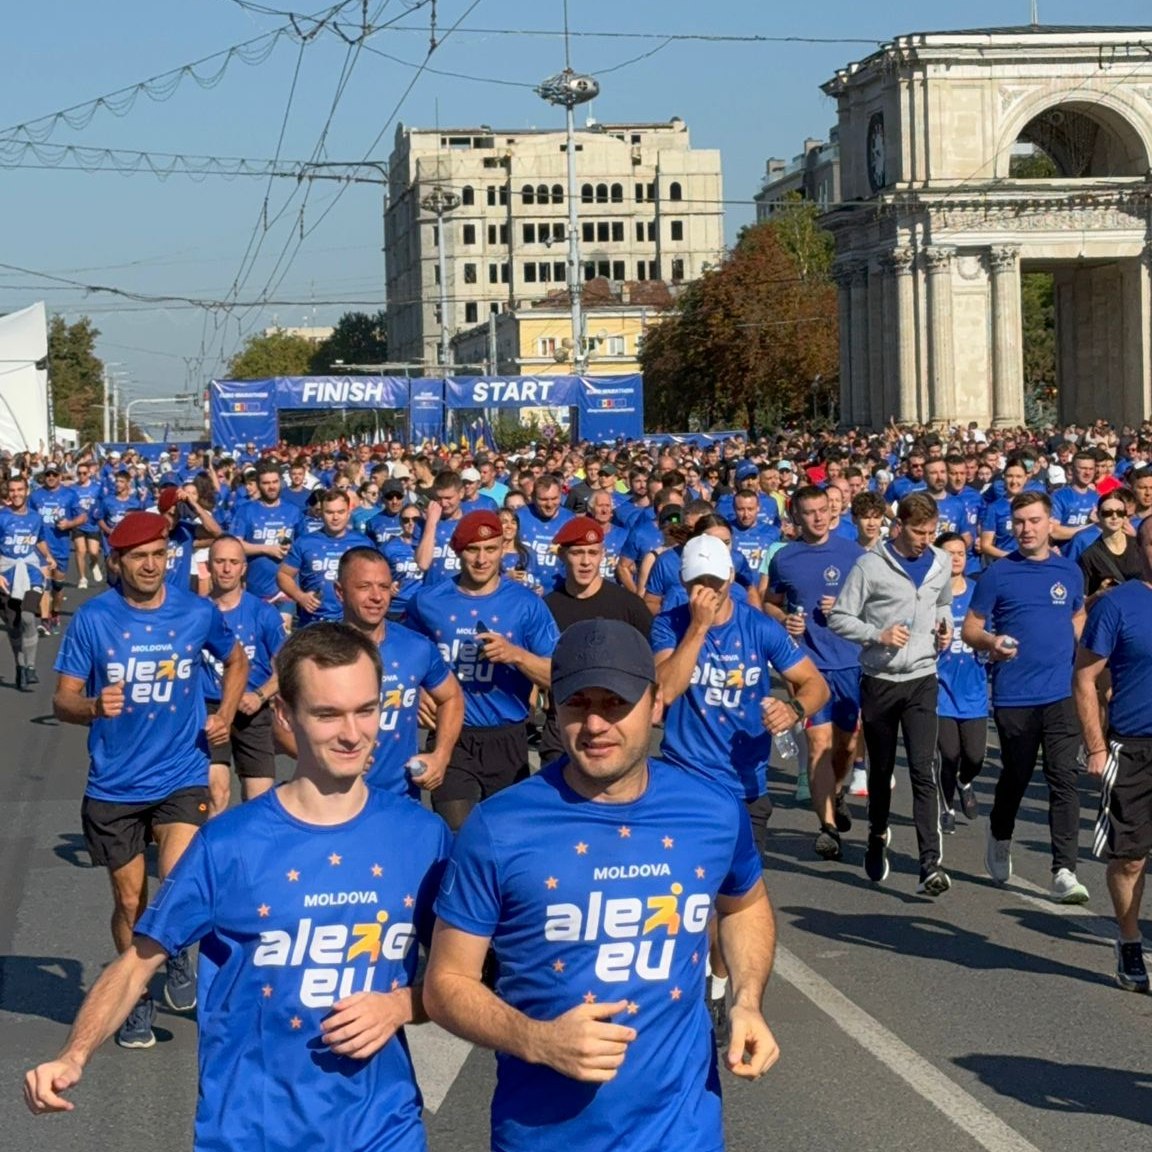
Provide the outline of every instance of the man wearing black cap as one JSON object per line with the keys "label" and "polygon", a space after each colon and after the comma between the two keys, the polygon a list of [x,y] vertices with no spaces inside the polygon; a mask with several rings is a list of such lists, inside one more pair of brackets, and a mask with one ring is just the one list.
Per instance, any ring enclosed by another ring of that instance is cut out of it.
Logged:
{"label": "man wearing black cap", "polygon": [[400,516],[406,504],[406,491],[402,480],[388,479],[380,485],[381,510],[368,520],[363,530],[376,544],[378,548],[383,546],[387,541],[402,535],[402,527]]}
{"label": "man wearing black cap", "polygon": [[[209,744],[226,740],[247,680],[248,659],[216,605],[166,583],[168,520],[155,512],[130,512],[114,528],[108,542],[119,571],[119,585],[81,605],[65,635],[55,664],[58,677],[53,703],[57,720],[89,727],[90,766],[82,813],[84,836],[93,864],[109,870],[114,898],[112,933],[118,953],[131,947],[134,926],[147,905],[146,845],[156,838],[160,879],[168,874],[208,815]],[[164,996],[171,1009],[190,1012],[196,1003],[195,975],[186,951],[170,958]],[[154,1002],[147,996],[138,1003],[117,1034],[118,1044],[139,1049],[153,1046]],[[222,663],[221,701],[217,714],[208,719],[199,682],[201,655],[205,651]]]}
{"label": "man wearing black cap", "polygon": [[[430,1017],[459,1036],[498,1051],[499,1075],[492,1105],[492,1146],[504,1152],[534,1152],[541,1147],[663,1147],[675,1132],[674,1147],[715,1150],[723,1148],[720,1090],[713,1039],[702,995],[710,919],[717,913],[719,937],[732,975],[734,1004],[724,1062],[733,1075],[754,1080],[775,1063],[779,1050],[760,1009],[776,943],[773,917],[745,810],[725,789],[648,756],[649,738],[662,709],[651,650],[641,634],[621,621],[587,620],[565,632],[554,653],[553,686],[566,758],[476,810],[458,837],[436,904],[438,919],[423,995]],[[480,979],[489,945],[502,973],[495,994]]]}

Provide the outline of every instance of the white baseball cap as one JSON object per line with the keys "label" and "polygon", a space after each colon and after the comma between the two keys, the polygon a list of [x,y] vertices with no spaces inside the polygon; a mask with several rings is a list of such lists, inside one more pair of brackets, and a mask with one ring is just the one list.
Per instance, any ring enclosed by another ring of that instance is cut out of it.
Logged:
{"label": "white baseball cap", "polygon": [[733,574],[733,563],[731,553],[727,545],[718,537],[703,535],[691,539],[685,544],[682,553],[680,574],[682,582],[686,585],[699,578],[709,576],[722,580],[728,580]]}
{"label": "white baseball cap", "polygon": [[462,470],[460,474],[462,481],[469,483],[479,482],[481,478],[479,471],[471,466]]}

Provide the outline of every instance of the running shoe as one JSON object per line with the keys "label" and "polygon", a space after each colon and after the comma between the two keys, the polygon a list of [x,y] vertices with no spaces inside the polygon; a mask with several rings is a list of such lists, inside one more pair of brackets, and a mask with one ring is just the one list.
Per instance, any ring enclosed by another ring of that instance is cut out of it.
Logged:
{"label": "running shoe", "polygon": [[891,830],[887,829],[884,833],[880,834],[871,833],[868,838],[864,862],[864,866],[867,877],[874,883],[881,883],[889,875],[888,848],[891,838]]}
{"label": "running shoe", "polygon": [[166,969],[166,979],[164,987],[164,999],[169,1008],[176,1012],[191,1012],[197,1005],[197,993],[196,970],[188,949],[184,949],[168,959]]}
{"label": "running shoe", "polygon": [[814,843],[814,850],[819,857],[828,861],[839,861],[842,857],[841,838],[836,826],[825,823],[816,837]]}
{"label": "running shoe", "polygon": [[840,833],[846,833],[851,830],[853,820],[847,804],[847,796],[846,791],[842,790],[836,793],[834,801],[834,820],[836,828]]}
{"label": "running shoe", "polygon": [[1051,892],[1053,899],[1060,903],[1067,904],[1083,904],[1089,901],[1089,893],[1087,889],[1078,879],[1074,871],[1066,868],[1061,868],[1054,874]]}
{"label": "running shoe", "polygon": [[933,864],[931,868],[926,868],[920,875],[920,883],[916,885],[916,891],[922,896],[943,896],[952,886],[952,881],[947,872],[937,864]]}
{"label": "running shoe", "polygon": [[152,1029],[156,1006],[150,996],[144,996],[135,1006],[116,1034],[116,1043],[121,1047],[133,1049],[143,1049],[153,1047],[157,1041]]}
{"label": "running shoe", "polygon": [[1114,943],[1117,957],[1116,980],[1119,986],[1126,990],[1145,993],[1149,991],[1149,976],[1145,965],[1141,941],[1127,942],[1116,940]]}
{"label": "running shoe", "polygon": [[868,794],[868,785],[867,774],[863,764],[856,764],[853,768],[847,791],[850,796],[858,798],[866,798]]}
{"label": "running shoe", "polygon": [[986,840],[985,866],[987,873],[993,881],[999,884],[1006,884],[1012,875],[1011,840],[998,840],[994,838],[989,827]]}
{"label": "running shoe", "polygon": [[971,783],[965,784],[959,783],[957,789],[961,809],[966,819],[970,822],[976,820],[979,814],[978,802]]}
{"label": "running shoe", "polygon": [[955,833],[956,829],[956,818],[955,813],[952,809],[946,808],[942,808],[940,814],[940,829],[941,833],[950,835]]}
{"label": "running shoe", "polygon": [[86,577],[81,577],[78,581],[77,585],[78,589],[83,590],[87,589],[89,585]]}
{"label": "running shoe", "polygon": [[94,564],[92,568],[92,578],[97,584],[103,580],[103,574],[99,564]]}
{"label": "running shoe", "polygon": [[798,774],[795,795],[797,801],[805,803],[810,802],[811,798],[810,786],[806,770],[802,768]]}
{"label": "running shoe", "polygon": [[51,629],[50,622],[42,618],[37,625],[37,632],[40,637],[47,637],[51,635]]}
{"label": "running shoe", "polygon": [[38,685],[40,682],[37,670],[31,666],[26,666],[24,670],[25,682],[26,686],[31,686]]}
{"label": "running shoe", "polygon": [[59,616],[54,616],[51,621],[50,628],[51,634],[54,636],[60,636],[62,628],[61,619]]}
{"label": "running shoe", "polygon": [[18,665],[16,668],[16,687],[18,691],[27,691],[29,688],[26,676],[26,671],[24,667]]}
{"label": "running shoe", "polygon": [[721,1049],[727,1047],[729,1028],[729,1016],[726,995],[722,995],[714,998],[709,996],[706,1001],[714,1032],[715,1045]]}

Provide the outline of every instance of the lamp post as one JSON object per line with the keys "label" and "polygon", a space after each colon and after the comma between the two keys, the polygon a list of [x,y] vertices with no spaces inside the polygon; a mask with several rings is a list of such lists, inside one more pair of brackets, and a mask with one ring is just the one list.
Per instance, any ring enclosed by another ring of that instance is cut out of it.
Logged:
{"label": "lamp post", "polygon": [[570,67],[563,71],[543,81],[536,89],[537,94],[547,102],[566,107],[567,193],[568,205],[568,285],[571,312],[573,373],[578,376],[583,372],[587,359],[587,350],[582,302],[581,266],[577,212],[574,107],[592,100],[599,94],[599,84],[593,77],[574,73]]}
{"label": "lamp post", "polygon": [[437,184],[420,202],[422,208],[437,217],[437,251],[439,279],[440,339],[440,363],[445,366],[450,363],[450,341],[447,308],[448,307],[444,234],[444,217],[461,204],[460,197],[456,193]]}

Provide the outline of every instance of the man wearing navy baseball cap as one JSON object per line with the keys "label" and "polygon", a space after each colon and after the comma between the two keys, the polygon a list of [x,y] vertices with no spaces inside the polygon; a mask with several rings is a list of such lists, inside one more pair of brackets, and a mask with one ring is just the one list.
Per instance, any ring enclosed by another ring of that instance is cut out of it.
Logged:
{"label": "man wearing navy baseball cap", "polygon": [[[745,807],[726,789],[648,756],[650,733],[662,710],[652,650],[641,633],[622,621],[591,618],[564,631],[552,657],[552,685],[566,757],[475,808],[459,835],[437,900],[438,921],[423,993],[429,1016],[458,1035],[499,1052],[500,1071],[492,1107],[492,1147],[503,1152],[533,1152],[543,1145],[654,1147],[675,1130],[677,1148],[723,1148],[720,1084],[703,985],[712,911],[732,977],[734,1004],[723,1062],[738,1077],[754,1080],[776,1062],[779,1048],[760,1012],[772,961],[776,929]],[[481,970],[491,945],[501,972],[497,993],[483,986]]]}

